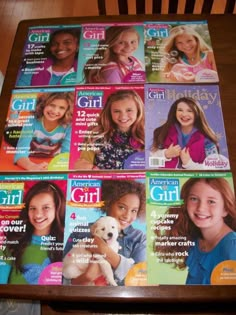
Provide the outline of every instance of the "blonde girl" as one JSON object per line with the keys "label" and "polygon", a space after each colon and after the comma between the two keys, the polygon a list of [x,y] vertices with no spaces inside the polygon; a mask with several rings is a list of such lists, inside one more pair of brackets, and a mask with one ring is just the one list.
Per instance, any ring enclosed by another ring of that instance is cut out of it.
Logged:
{"label": "blonde girl", "polygon": [[200,73],[204,70],[208,69],[208,76],[204,78],[204,80],[215,81],[218,79],[216,65],[212,49],[193,28],[185,25],[177,26],[171,29],[170,35],[163,43],[163,48],[161,53],[164,55],[162,62],[164,77],[167,81],[178,82],[190,82],[201,81]]}
{"label": "blonde girl", "polygon": [[100,41],[98,45],[99,49],[97,50],[92,58],[88,60],[84,67],[84,83],[121,83],[125,81],[127,76],[134,71],[144,71],[144,68],[142,64],[133,54],[138,48],[140,40],[140,36],[137,30],[132,26],[111,26],[106,31],[105,39]]}
{"label": "blonde girl", "polygon": [[26,170],[32,171],[37,170],[46,170],[48,166],[48,162],[35,163],[30,157],[51,158],[60,153],[69,152],[70,150],[71,126],[74,98],[74,92],[54,92],[52,93],[47,93],[40,95],[37,101],[34,117],[30,121],[30,123],[23,127],[17,146],[14,161],[17,165]]}

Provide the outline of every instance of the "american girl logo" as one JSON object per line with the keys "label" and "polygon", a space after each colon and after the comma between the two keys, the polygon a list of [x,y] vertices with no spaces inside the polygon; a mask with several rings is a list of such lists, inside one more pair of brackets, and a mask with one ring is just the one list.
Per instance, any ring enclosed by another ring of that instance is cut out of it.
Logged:
{"label": "american girl logo", "polygon": [[3,183],[1,184],[0,185],[0,205],[2,208],[3,209],[18,209],[21,207],[23,207],[23,202],[22,204],[23,198],[24,183]]}
{"label": "american girl logo", "polygon": [[70,193],[71,198],[69,203],[71,206],[78,207],[99,207],[102,205],[101,198],[101,182],[97,180],[85,180],[75,181],[76,180],[72,181],[71,190],[71,195]]}
{"label": "american girl logo", "polygon": [[162,204],[166,204],[171,203],[171,204],[175,203],[179,204],[180,200],[180,196],[179,181],[178,179],[162,179],[150,178],[149,180],[150,194],[151,202],[156,204],[160,203]]}
{"label": "american girl logo", "polygon": [[101,91],[92,91],[86,92],[80,91],[82,92],[78,92],[77,102],[77,106],[80,108],[102,108],[102,102],[103,92]]}
{"label": "american girl logo", "polygon": [[50,32],[48,31],[43,31],[43,32],[39,30],[40,31],[34,31],[33,33],[29,34],[28,39],[29,42],[36,43],[42,43],[49,42],[50,38]]}
{"label": "american girl logo", "polygon": [[149,88],[148,91],[148,99],[165,99],[165,90],[167,89],[161,88]]}
{"label": "american girl logo", "polygon": [[14,98],[11,104],[11,110],[14,111],[34,111],[36,107],[36,98]]}
{"label": "american girl logo", "polygon": [[148,27],[146,31],[146,35],[149,37],[156,38],[167,38],[169,35],[169,29],[168,25],[156,25],[150,24],[152,25],[148,25]]}
{"label": "american girl logo", "polygon": [[105,28],[103,27],[92,27],[94,28],[88,27],[84,27],[83,30],[83,39],[96,40],[104,40],[105,38]]}

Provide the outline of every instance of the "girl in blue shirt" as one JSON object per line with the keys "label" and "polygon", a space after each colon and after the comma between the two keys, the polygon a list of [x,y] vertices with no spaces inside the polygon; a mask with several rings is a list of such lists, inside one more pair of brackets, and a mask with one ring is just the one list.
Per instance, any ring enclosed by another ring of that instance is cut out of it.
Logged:
{"label": "girl in blue shirt", "polygon": [[[182,269],[188,266],[188,272],[186,284],[211,284],[211,276],[214,269],[219,263],[228,260],[232,260],[236,261],[236,217],[235,196],[227,180],[223,178],[191,178],[183,184],[181,191],[181,198],[183,201],[181,208],[172,207],[168,209],[168,214],[178,213],[178,219],[171,225],[171,229],[164,234],[169,237],[174,236],[176,239],[185,237],[185,244],[189,244],[190,246],[161,246],[155,248],[156,252],[163,254],[167,258],[170,253],[182,252],[188,254],[182,256],[184,260],[176,262],[176,267]],[[156,232],[157,236],[160,233]]]}
{"label": "girl in blue shirt", "polygon": [[74,100],[74,92],[54,92],[42,94],[38,99],[34,115],[27,124],[23,128],[19,140],[17,144],[16,153],[14,157],[14,161],[17,165],[26,170],[33,171],[47,170],[48,166],[48,162],[44,161],[40,163],[36,163],[29,158],[31,157],[52,158],[60,153],[70,152],[71,125]]}

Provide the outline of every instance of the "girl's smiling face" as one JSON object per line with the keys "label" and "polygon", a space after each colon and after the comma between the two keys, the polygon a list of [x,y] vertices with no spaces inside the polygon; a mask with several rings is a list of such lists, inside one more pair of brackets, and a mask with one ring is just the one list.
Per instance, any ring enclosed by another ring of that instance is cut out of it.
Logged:
{"label": "girl's smiling face", "polygon": [[125,229],[126,228],[134,222],[137,218],[138,213],[140,205],[140,200],[138,194],[128,193],[120,198],[120,199],[112,203],[112,204],[108,212],[108,214],[118,220],[121,229]]}
{"label": "girl's smiling face", "polygon": [[77,51],[78,47],[78,40],[72,34],[66,33],[60,33],[55,35],[51,43],[50,50],[51,54],[57,59],[60,60],[65,59],[71,57],[75,58],[74,57]]}
{"label": "girl's smiling face", "polygon": [[117,55],[118,59],[125,62],[128,61],[128,57],[132,56],[133,53],[137,50],[139,43],[139,39],[137,34],[133,31],[126,31],[122,32],[119,38],[115,44],[112,48],[113,52]]}
{"label": "girl's smiling face", "polygon": [[66,112],[68,108],[68,104],[67,104],[66,100],[62,99],[55,99],[49,103],[44,107],[43,112],[44,119],[48,121],[49,122],[54,122],[59,120],[62,119]]}
{"label": "girl's smiling face", "polygon": [[175,45],[179,51],[183,52],[185,55],[191,57],[191,56],[195,56],[196,54],[198,43],[194,36],[193,35],[185,34],[181,34],[183,35],[178,35],[175,40]]}
{"label": "girl's smiling face", "polygon": [[136,120],[137,118],[138,112],[137,107],[135,101],[131,98],[126,98],[126,99],[113,102],[111,106],[111,116],[113,121],[121,132],[128,132],[130,128]]}
{"label": "girl's smiling face", "polygon": [[188,104],[184,102],[179,102],[176,109],[176,118],[182,128],[190,129],[191,130],[193,128],[195,119],[195,116],[193,111]]}
{"label": "girl's smiling face", "polygon": [[210,185],[203,181],[199,181],[193,185],[193,186],[190,190],[189,195],[187,199],[187,206],[186,204],[188,214],[191,220],[198,228],[202,229],[214,228],[219,229],[219,226],[223,223],[224,219],[223,218],[227,216],[227,212],[224,207],[224,201],[220,192],[212,188]]}
{"label": "girl's smiling face", "polygon": [[34,234],[42,236],[43,235],[48,235],[50,232],[51,225],[55,218],[55,214],[56,210],[54,200],[52,195],[48,193],[44,192],[46,193],[40,193],[34,196],[31,200],[29,204],[28,214],[30,223],[33,225],[34,229]]}

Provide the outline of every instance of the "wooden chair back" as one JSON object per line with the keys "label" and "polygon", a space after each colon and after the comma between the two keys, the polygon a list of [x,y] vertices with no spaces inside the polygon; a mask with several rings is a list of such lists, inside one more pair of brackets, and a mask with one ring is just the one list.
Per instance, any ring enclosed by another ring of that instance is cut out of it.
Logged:
{"label": "wooden chair back", "polygon": [[235,0],[98,0],[98,9],[100,15],[125,15],[148,14],[203,14],[201,13],[217,14],[236,13]]}

